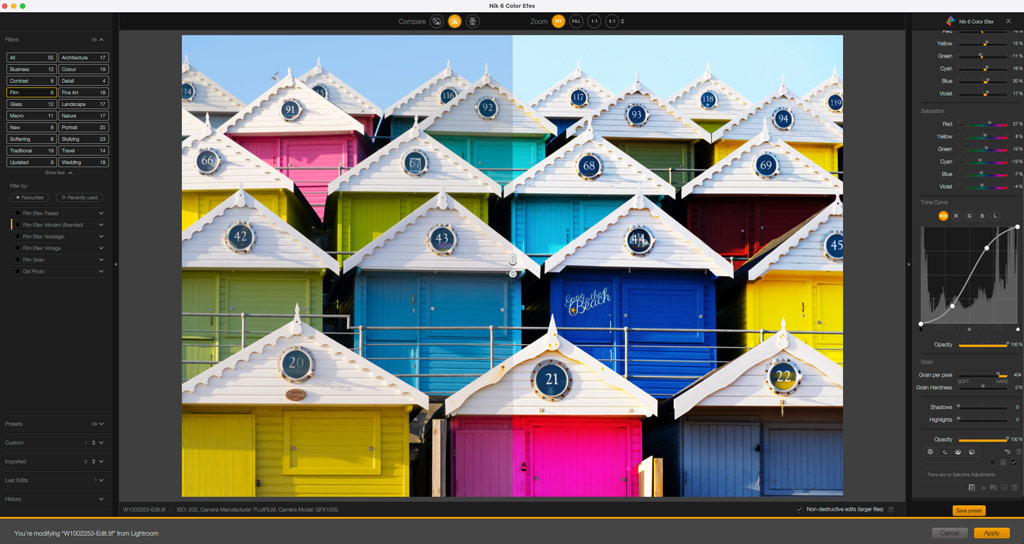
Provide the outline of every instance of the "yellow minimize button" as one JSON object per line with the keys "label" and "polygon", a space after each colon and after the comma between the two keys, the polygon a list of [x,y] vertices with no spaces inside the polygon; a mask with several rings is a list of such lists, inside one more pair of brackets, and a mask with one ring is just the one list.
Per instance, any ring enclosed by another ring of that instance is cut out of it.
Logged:
{"label": "yellow minimize button", "polygon": [[955,517],[984,517],[986,514],[986,505],[954,505],[952,509],[952,515]]}
{"label": "yellow minimize button", "polygon": [[974,539],[1010,539],[1010,528],[1003,527],[999,528],[985,527],[974,528]]}

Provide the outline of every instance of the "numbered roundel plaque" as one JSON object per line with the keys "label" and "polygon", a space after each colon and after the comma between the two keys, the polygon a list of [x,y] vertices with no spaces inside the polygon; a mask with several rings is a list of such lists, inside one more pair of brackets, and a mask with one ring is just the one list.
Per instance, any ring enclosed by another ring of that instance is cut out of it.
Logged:
{"label": "numbered roundel plaque", "polygon": [[498,104],[492,97],[485,97],[477,102],[475,109],[480,117],[489,120],[495,119],[498,113]]}
{"label": "numbered roundel plaque", "polygon": [[601,175],[603,166],[600,158],[592,154],[588,153],[581,156],[578,160],[576,166],[577,174],[581,177],[587,180],[591,180],[595,179]]}
{"label": "numbered roundel plaque", "polygon": [[438,255],[449,255],[453,253],[457,242],[457,238],[452,225],[437,225],[429,232],[427,242],[431,251]]}
{"label": "numbered roundel plaque", "polygon": [[775,127],[781,130],[790,130],[794,124],[794,119],[791,109],[784,107],[782,107],[775,110],[772,114],[772,121]]}
{"label": "numbered roundel plaque", "polygon": [[647,121],[649,117],[649,112],[642,104],[631,104],[626,111],[626,120],[630,126],[637,127],[644,125]]}
{"label": "numbered roundel plaque", "polygon": [[572,379],[570,371],[564,363],[553,359],[549,359],[539,362],[532,373],[531,380],[534,392],[541,398],[547,401],[558,401],[565,397],[571,389]]}
{"label": "numbered roundel plaque", "polygon": [[802,379],[802,375],[796,363],[790,359],[785,357],[779,357],[772,360],[768,365],[766,382],[775,393],[785,395],[789,395],[797,389]]}
{"label": "numbered roundel plaque", "polygon": [[323,84],[315,84],[312,88],[315,92],[325,99],[329,99],[329,92],[327,87]]}
{"label": "numbered roundel plaque", "polygon": [[582,88],[575,88],[568,96],[570,105],[576,108],[583,108],[587,106],[589,102],[589,96],[586,90]]}
{"label": "numbered roundel plaque", "polygon": [[439,92],[438,97],[439,103],[442,105],[446,104],[452,100],[457,96],[458,92],[454,88],[450,87],[445,87]]}
{"label": "numbered roundel plaque", "polygon": [[196,89],[193,83],[189,82],[182,82],[181,87],[181,97],[183,101],[191,102],[195,97],[196,93]]}
{"label": "numbered roundel plaque", "polygon": [[834,93],[826,98],[826,104],[830,111],[838,113],[842,111],[844,102],[842,94]]}
{"label": "numbered roundel plaque", "polygon": [[844,236],[842,231],[835,231],[826,236],[823,242],[823,250],[826,257],[834,261],[842,261],[844,254]]}
{"label": "numbered roundel plaque", "polygon": [[293,99],[286,100],[281,106],[280,111],[281,117],[286,121],[295,121],[301,115],[302,107],[298,101]]}
{"label": "numbered roundel plaque", "polygon": [[700,95],[700,106],[704,109],[708,109],[708,110],[716,108],[718,104],[718,98],[716,94],[711,90],[707,90]]}
{"label": "numbered roundel plaque", "polygon": [[655,242],[655,238],[651,232],[647,227],[640,225],[634,225],[627,231],[624,242],[627,248],[634,256],[643,256],[650,252]]}
{"label": "numbered roundel plaque", "polygon": [[219,167],[221,160],[217,152],[211,149],[202,149],[195,155],[195,167],[200,174],[207,175],[213,174]]}
{"label": "numbered roundel plaque", "polygon": [[404,171],[411,176],[420,176],[427,172],[428,166],[428,162],[426,154],[419,150],[411,150],[402,157],[402,166]]}
{"label": "numbered roundel plaque", "polygon": [[251,224],[244,222],[238,222],[229,227],[225,234],[225,242],[230,249],[237,253],[245,253],[251,251],[256,241],[256,236]]}
{"label": "numbered roundel plaque", "polygon": [[765,152],[755,158],[752,164],[755,172],[759,176],[766,179],[769,179],[779,174],[780,170],[779,160],[773,153]]}
{"label": "numbered roundel plaque", "polygon": [[314,362],[311,354],[301,347],[293,347],[281,355],[279,362],[279,370],[281,375],[285,380],[295,383],[302,382],[312,377],[314,370]]}

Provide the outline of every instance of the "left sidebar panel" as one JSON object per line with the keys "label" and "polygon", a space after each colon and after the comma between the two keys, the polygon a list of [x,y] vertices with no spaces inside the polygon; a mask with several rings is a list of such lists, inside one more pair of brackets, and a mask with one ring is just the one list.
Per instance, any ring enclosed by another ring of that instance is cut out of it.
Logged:
{"label": "left sidebar panel", "polygon": [[114,37],[112,16],[101,14],[25,14],[5,14],[0,21],[0,41],[4,70],[2,210],[10,227],[3,248],[4,373],[0,383],[0,452],[2,456],[0,516],[106,516],[114,514],[114,414],[117,251],[115,245],[116,200],[114,142]]}

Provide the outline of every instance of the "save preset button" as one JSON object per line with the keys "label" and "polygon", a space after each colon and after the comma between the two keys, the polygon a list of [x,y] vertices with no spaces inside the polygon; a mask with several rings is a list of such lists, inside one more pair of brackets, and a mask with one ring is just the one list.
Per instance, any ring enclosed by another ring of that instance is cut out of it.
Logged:
{"label": "save preset button", "polygon": [[952,509],[952,515],[958,517],[982,517],[986,515],[986,505],[954,505]]}
{"label": "save preset button", "polygon": [[974,529],[974,539],[1010,539],[1010,528],[1003,527],[1003,528],[979,527]]}

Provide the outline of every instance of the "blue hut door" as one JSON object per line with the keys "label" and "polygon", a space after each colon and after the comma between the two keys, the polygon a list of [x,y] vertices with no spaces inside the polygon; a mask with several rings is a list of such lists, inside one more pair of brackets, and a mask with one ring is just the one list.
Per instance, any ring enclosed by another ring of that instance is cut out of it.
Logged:
{"label": "blue hut door", "polygon": [[543,200],[532,199],[523,201],[524,211],[524,224],[525,252],[542,264],[548,257],[561,249],[573,239],[573,215],[571,211],[571,200]]}
{"label": "blue hut door", "polygon": [[760,497],[760,425],[756,423],[693,423],[685,422],[683,426],[683,496],[716,497]]}
{"label": "blue hut door", "polygon": [[[418,280],[415,276],[389,275],[383,276],[366,275],[366,325],[371,326],[404,327],[414,327],[418,325],[416,312]],[[393,330],[369,330],[365,332],[364,356],[385,370],[393,374],[419,374],[419,366],[417,348],[417,330]],[[415,387],[419,387],[419,379],[410,377],[401,378]]]}
{"label": "blue hut door", "polygon": [[[671,395],[713,369],[712,349],[692,349],[704,344],[704,332],[688,332],[632,331],[628,333],[628,351],[622,350],[623,355],[628,354],[628,370],[632,381],[651,394]],[[656,284],[652,279],[623,279],[622,323],[631,328],[648,328],[695,329],[704,327],[704,288],[698,283],[665,280]],[[681,378],[638,378],[634,376],[677,376]]]}
{"label": "blue hut door", "polygon": [[614,283],[610,280],[588,279],[567,279],[561,282],[562,291],[562,300],[553,303],[552,312],[556,314],[560,330],[568,339],[582,349],[618,372],[622,372],[621,363],[616,360],[615,341],[618,335],[611,331],[561,330],[565,327],[579,327],[610,328],[614,326],[614,314],[616,305]]}
{"label": "blue hut door", "polygon": [[779,425],[765,425],[765,495],[843,495],[843,443],[842,430],[839,425],[819,424],[814,426],[798,427]]}

